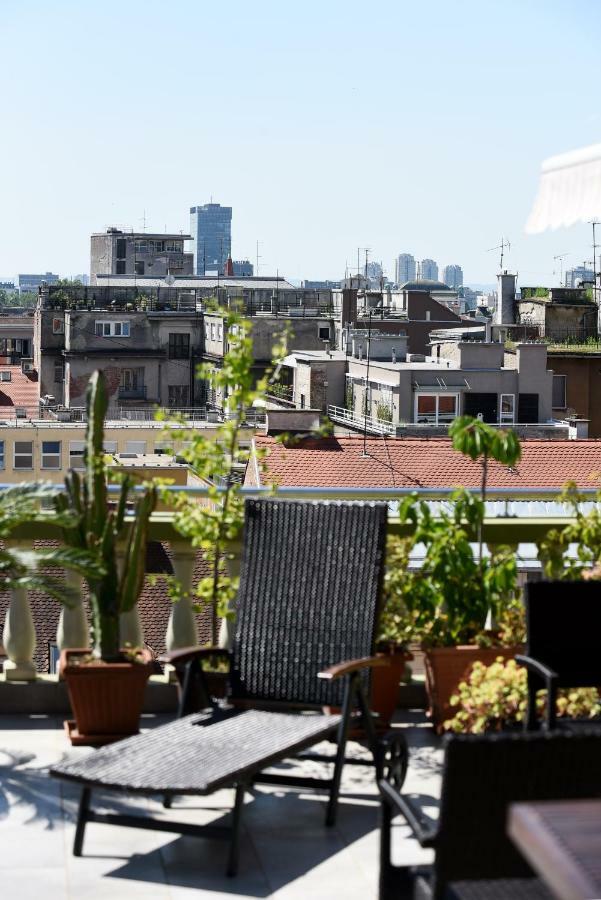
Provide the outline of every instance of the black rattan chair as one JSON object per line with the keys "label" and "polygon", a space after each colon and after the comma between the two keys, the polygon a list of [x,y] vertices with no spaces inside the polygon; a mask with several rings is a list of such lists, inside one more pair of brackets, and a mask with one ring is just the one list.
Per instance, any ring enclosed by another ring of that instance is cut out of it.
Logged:
{"label": "black rattan chair", "polygon": [[[401,786],[407,767],[406,743],[398,732],[378,738],[367,702],[370,666],[386,664],[386,659],[374,655],[384,561],[387,508],[385,504],[249,500],[246,504],[244,546],[236,613],[235,637],[232,652],[188,647],[162,658],[174,666],[180,682],[180,721],[100,750],[85,760],[61,764],[51,774],[84,783],[74,851],[80,855],[86,821],[100,821],[200,834],[201,827],[95,812],[90,809],[90,788],[110,788],[142,794],[164,794],[166,807],[174,795],[208,794],[225,785],[237,788],[228,872],[236,871],[240,818],[245,790],[256,782],[318,789],[329,792],[325,823],[334,824],[347,738],[358,708],[377,772]],[[334,764],[331,777],[322,779],[263,772],[268,767],[325,739],[336,740],[335,755],[304,754]],[[229,708],[225,709],[210,699],[202,663],[216,652],[230,660]],[[324,707],[342,710],[339,714],[301,715],[290,711],[299,708],[321,711]]]}
{"label": "black rattan chair", "polygon": [[[410,797],[401,794],[385,780],[381,781],[382,811],[380,865],[380,900],[398,900],[415,897],[439,899],[453,896],[505,900],[521,897],[549,896],[507,834],[507,813],[510,802],[594,798],[601,798],[601,728],[570,732],[506,733],[491,735],[453,735],[446,739],[439,820],[436,824],[426,820]],[[422,847],[435,848],[435,860],[429,871],[397,866],[391,864],[391,828],[393,818],[398,812],[402,814]]]}
{"label": "black rattan chair", "polygon": [[[528,669],[528,708],[525,726],[529,731],[539,726],[536,704],[536,692],[545,687],[548,692],[544,725],[549,729],[556,727],[556,699],[559,688],[595,687],[601,685],[601,587],[597,581],[540,581],[525,584],[525,597],[527,635],[525,655],[516,655],[516,661]],[[567,720],[570,726],[574,724],[574,720]]]}

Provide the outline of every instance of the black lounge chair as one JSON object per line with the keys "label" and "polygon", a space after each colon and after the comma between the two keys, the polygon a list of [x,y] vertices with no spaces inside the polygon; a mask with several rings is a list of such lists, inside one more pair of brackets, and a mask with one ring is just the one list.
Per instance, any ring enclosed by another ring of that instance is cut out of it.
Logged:
{"label": "black lounge chair", "polygon": [[[601,586],[598,581],[540,581],[525,584],[526,621],[527,633],[525,655],[516,655],[516,661],[528,669],[528,708],[525,723],[526,730],[534,730],[540,726],[536,703],[536,692],[546,687],[548,692],[544,726],[550,730],[556,728],[556,701],[559,688],[597,687],[601,685],[601,656],[600,652],[601,618]],[[562,726],[572,727],[578,720],[571,719],[561,722]]]}
{"label": "black lounge chair", "polygon": [[[191,648],[167,655],[164,660],[174,664],[181,686],[179,720],[101,749],[83,759],[54,766],[51,774],[83,785],[74,846],[75,856],[82,853],[85,824],[90,821],[157,829],[177,833],[231,837],[228,874],[236,874],[240,823],[245,791],[256,782],[328,791],[326,825],[335,823],[343,764],[349,728],[356,723],[357,706],[379,779],[383,775],[401,787],[407,768],[407,747],[399,732],[377,737],[367,701],[370,667],[386,664],[385,658],[373,656],[379,611],[384,560],[387,509],[385,504],[306,502],[249,499],[246,504],[244,547],[236,614],[235,638],[232,651],[216,651],[230,660],[229,707],[218,706],[209,698],[202,665],[216,650]],[[206,795],[227,786],[236,788],[231,830],[93,811],[90,807],[91,789],[108,789],[142,795],[163,795],[166,807],[176,795]],[[327,738],[337,743],[335,755],[304,754],[312,759],[327,760],[334,767],[330,778],[311,778],[263,771],[275,763],[291,757]],[[340,709],[340,714],[322,714],[323,708]],[[301,714],[299,710],[315,710],[320,714]]]}
{"label": "black lounge chair", "polygon": [[[508,806],[515,802],[593,798],[601,798],[601,728],[569,732],[502,733],[491,735],[455,735],[448,737],[445,750],[439,818],[436,824],[425,818],[410,796],[402,795],[387,781],[381,780],[382,808],[380,859],[380,900],[405,900],[409,898],[500,900],[553,897],[538,880],[507,834]],[[434,848],[435,858],[431,868],[395,867],[391,862],[391,828],[393,818],[400,811],[422,847]]]}

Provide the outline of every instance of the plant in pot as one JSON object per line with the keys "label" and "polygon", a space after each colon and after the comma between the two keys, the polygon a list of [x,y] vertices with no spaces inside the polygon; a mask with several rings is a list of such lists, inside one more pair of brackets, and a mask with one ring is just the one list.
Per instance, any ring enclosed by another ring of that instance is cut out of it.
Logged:
{"label": "plant in pot", "polygon": [[[458,733],[480,733],[521,728],[527,712],[527,671],[513,660],[497,657],[490,666],[480,662],[474,663],[465,680],[461,681],[456,692],[451,699],[454,715],[444,723],[444,729]],[[601,713],[601,702],[597,688],[579,688],[568,690],[560,690],[557,699],[557,713],[559,717],[595,718]],[[536,701],[542,711],[546,702],[545,691],[540,691]]]}
{"label": "plant in pot", "polygon": [[[436,511],[415,495],[404,500],[400,508],[400,521],[411,528],[411,534],[396,539],[389,565],[388,592],[396,595],[402,608],[402,633],[406,642],[419,642],[424,650],[428,696],[432,721],[438,730],[450,713],[449,701],[464,673],[477,658],[492,662],[497,654],[512,656],[522,639],[522,620],[517,591],[517,568],[513,548],[495,545],[485,555],[483,535],[488,465],[490,458],[511,466],[520,458],[520,444],[515,434],[495,429],[477,419],[461,417],[450,428],[454,448],[481,462],[482,476],[479,496],[461,487],[453,493],[448,504],[441,504]],[[410,568],[409,556],[419,544],[425,549],[421,569]]]}
{"label": "plant in pot", "polygon": [[68,649],[61,653],[61,674],[66,680],[75,721],[67,724],[72,743],[101,744],[138,731],[145,685],[152,668],[151,655],[147,649],[123,646],[120,633],[124,616],[133,612],[142,590],[145,572],[145,553],[149,521],[156,504],[156,487],[147,484],[134,495],[134,519],[126,522],[126,513],[134,485],[128,475],[122,478],[117,502],[112,509],[109,503],[103,447],[104,420],[109,402],[103,372],[97,371],[91,376],[86,393],[87,422],[84,455],[85,471],[82,476],[72,470],[65,479],[66,491],[54,499],[57,514],[71,513],[73,524],[63,528],[63,538],[68,547],[84,550],[97,559],[102,568],[102,575],[95,568],[85,574],[89,590],[92,648]]}

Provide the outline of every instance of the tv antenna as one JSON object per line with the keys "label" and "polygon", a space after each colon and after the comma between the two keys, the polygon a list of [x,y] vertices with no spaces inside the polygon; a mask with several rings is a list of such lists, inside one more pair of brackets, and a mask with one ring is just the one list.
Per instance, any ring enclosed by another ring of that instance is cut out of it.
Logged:
{"label": "tv antenna", "polygon": [[500,245],[491,248],[486,252],[492,252],[496,250],[500,250],[500,271],[503,272],[503,261],[505,250],[506,249],[509,251],[511,248],[510,242],[503,237]]}
{"label": "tv antenna", "polygon": [[[569,253],[565,253],[559,254],[553,257],[555,263],[558,259],[560,262],[560,286],[563,286],[562,281],[563,283],[563,259],[569,255]],[[554,274],[556,274],[556,269],[554,269]]]}
{"label": "tv antenna", "polygon": [[258,276],[259,274],[259,260],[262,258],[259,253],[259,251],[260,243],[258,239],[256,242],[256,268],[255,275]]}

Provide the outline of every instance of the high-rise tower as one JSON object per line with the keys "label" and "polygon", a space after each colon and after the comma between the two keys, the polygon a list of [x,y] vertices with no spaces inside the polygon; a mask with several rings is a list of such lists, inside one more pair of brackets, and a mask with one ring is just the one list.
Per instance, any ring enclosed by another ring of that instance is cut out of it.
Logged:
{"label": "high-rise tower", "polygon": [[216,272],[223,273],[225,263],[231,255],[231,232],[232,208],[213,203],[203,205],[190,208],[191,224],[190,230],[194,240],[194,268],[196,276]]}

